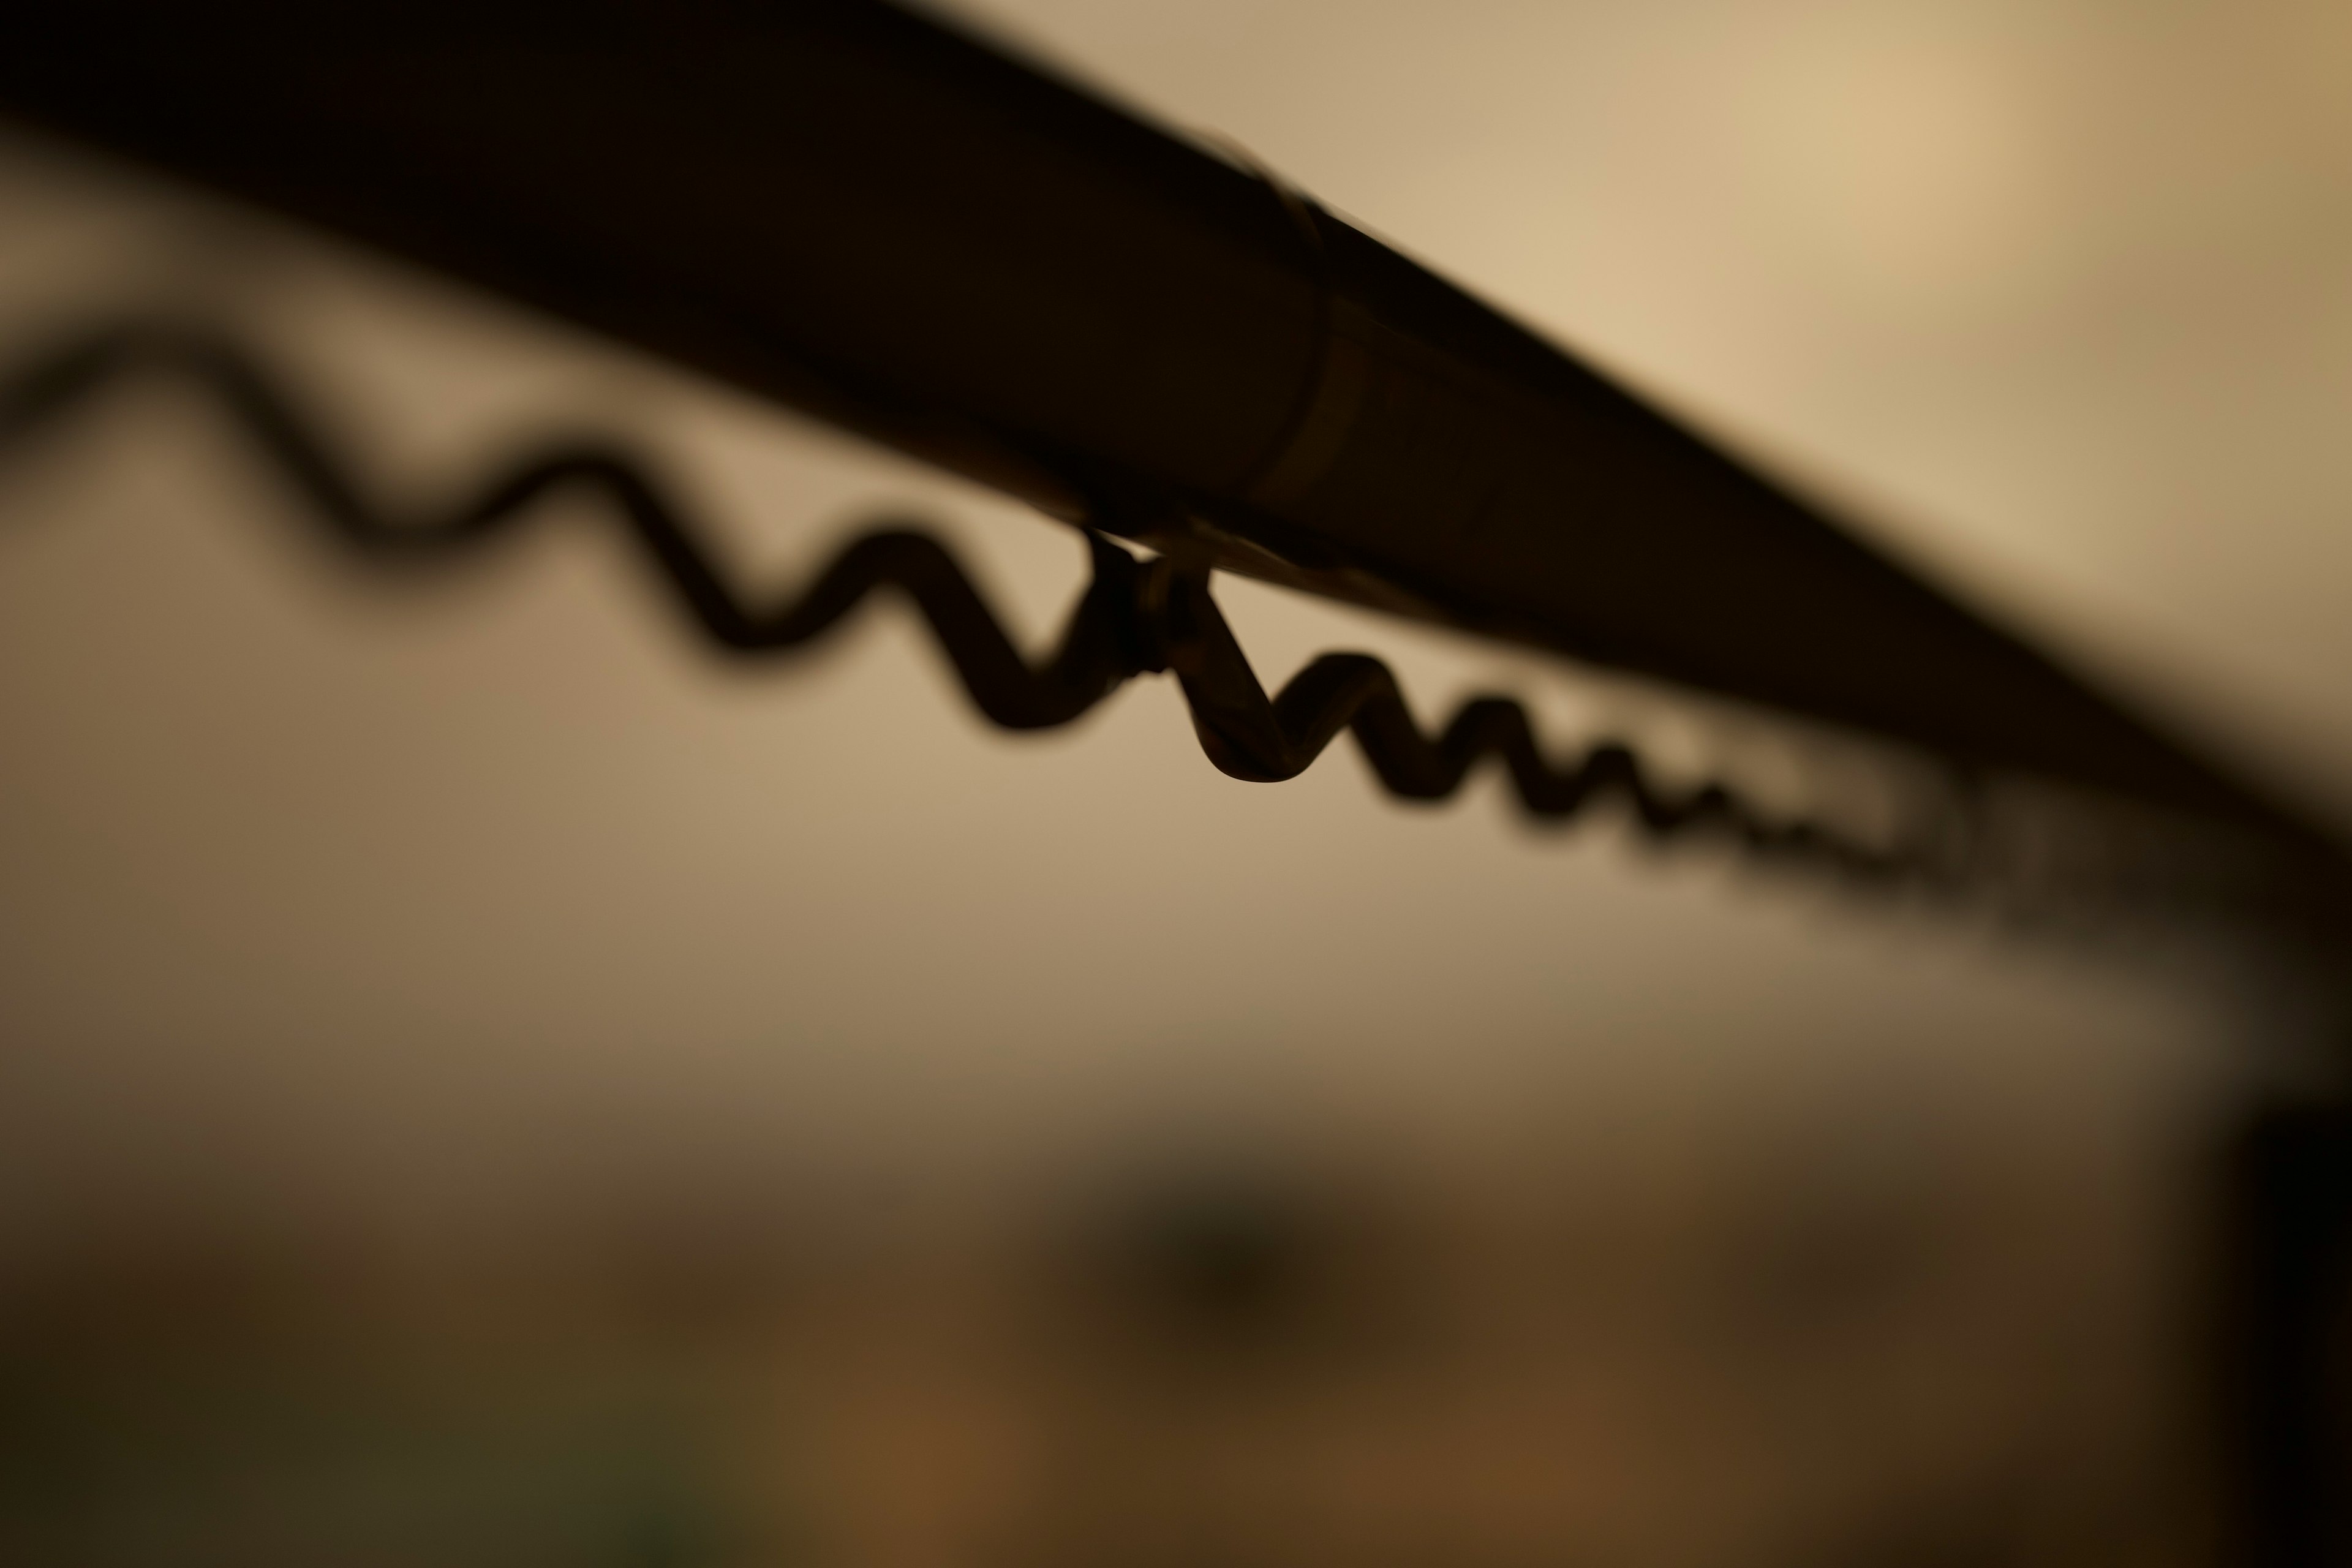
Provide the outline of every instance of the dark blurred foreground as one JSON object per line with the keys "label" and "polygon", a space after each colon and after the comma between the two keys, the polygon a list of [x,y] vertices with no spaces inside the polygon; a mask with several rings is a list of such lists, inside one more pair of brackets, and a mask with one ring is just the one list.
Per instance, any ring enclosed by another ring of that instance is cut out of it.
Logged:
{"label": "dark blurred foreground", "polygon": [[[1979,1126],[1958,1152],[1875,1147],[1833,1127],[1771,1149],[1591,1162],[1480,1182],[1373,1155],[1311,1166],[1241,1151],[1108,1165],[1024,1194],[880,1186],[815,1203],[655,1208],[617,1200],[467,1241],[394,1228],[154,1212],[88,1226],[10,1255],[0,1400],[0,1558],[21,1563],[456,1564],[1996,1563],[2212,1562],[2244,1504],[2222,1410],[2232,1397],[2210,1279],[2215,1212],[2185,1191],[2153,1213],[2084,1153],[2022,1126]],[[2311,1239],[2341,1251],[2341,1215],[2316,1224],[2300,1215],[2240,1277],[2312,1305]],[[2342,1209],[2347,1158],[2304,1121],[2266,1159],[2332,1163],[2323,1198]],[[2252,1498],[2261,1508],[2307,1508],[2314,1474]],[[2256,1301],[2273,1329],[2303,1308]]]}

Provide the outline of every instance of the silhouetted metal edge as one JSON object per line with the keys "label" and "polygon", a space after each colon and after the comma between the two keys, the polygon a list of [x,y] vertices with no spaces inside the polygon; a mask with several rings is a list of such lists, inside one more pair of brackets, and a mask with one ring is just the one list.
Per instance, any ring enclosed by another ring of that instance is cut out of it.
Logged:
{"label": "silhouetted metal edge", "polygon": [[446,270],[1039,501],[1232,569],[1540,647],[1922,746],[1969,770],[2018,771],[2258,831],[2310,886],[2352,887],[2334,837],[2144,722],[2021,641],[1836,529],[1811,507],[1479,301],[1279,186],[931,19],[871,4],[586,5],[562,16],[516,5],[319,8],[233,0],[200,12],[135,0],[63,12],[0,56],[0,105],[22,119]]}

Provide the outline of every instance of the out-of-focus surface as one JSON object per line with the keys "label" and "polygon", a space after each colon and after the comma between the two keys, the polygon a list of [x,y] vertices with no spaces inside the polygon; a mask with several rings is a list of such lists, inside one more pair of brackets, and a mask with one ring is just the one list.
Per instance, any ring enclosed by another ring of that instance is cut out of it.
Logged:
{"label": "out-of-focus surface", "polygon": [[[1008,741],[963,710],[908,615],[879,606],[824,652],[770,670],[716,666],[584,502],[465,573],[386,593],[320,554],[285,495],[196,398],[159,384],[127,392],[0,469],[0,1555],[55,1563],[1964,1563],[2202,1561],[2216,1508],[2195,1345],[2199,1157],[2263,1068],[2250,1020],[2196,973],[1688,856],[1647,857],[1603,823],[1535,833],[1490,784],[1436,812],[1393,805],[1343,748],[1293,785],[1236,785],[1202,761],[1173,692],[1145,681],[1070,731]],[[1212,124],[1446,271],[1888,506],[1885,527],[2150,677],[2187,671],[2189,708],[2335,746],[2339,533],[2347,172],[2323,13],[2274,9],[1033,5],[988,12],[1178,121]],[[931,517],[1040,642],[1083,574],[1070,534],[977,490],[425,281],[23,141],[0,150],[0,358],[59,323],[157,300],[236,325],[304,384],[389,489],[456,485],[549,428],[612,427],[662,456],[751,581],[790,582],[877,509]],[[1523,691],[1562,742],[1615,728],[1690,773],[1727,766],[1767,787],[1797,765],[1772,737],[1553,665],[1232,583],[1219,593],[1269,679],[1335,645],[1378,648],[1426,713],[1475,686]]]}
{"label": "out-of-focus surface", "polygon": [[2352,403],[2352,16],[2329,0],[1671,0],[1665,4],[1307,0],[971,0],[954,6],[1176,123],[1219,132],[1391,242],[1816,483],[1880,536],[2142,684],[2149,696],[2294,774],[2307,791],[2352,816],[2352,702],[2337,675],[2352,654],[2342,586],[2352,574],[2352,447],[2341,437]]}

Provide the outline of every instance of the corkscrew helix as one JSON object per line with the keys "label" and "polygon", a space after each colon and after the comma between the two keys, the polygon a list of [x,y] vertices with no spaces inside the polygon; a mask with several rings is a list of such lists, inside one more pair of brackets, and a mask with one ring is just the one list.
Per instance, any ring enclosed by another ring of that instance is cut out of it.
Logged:
{"label": "corkscrew helix", "polygon": [[137,321],[76,334],[0,380],[0,449],[18,442],[135,373],[173,373],[208,391],[277,467],[329,534],[361,560],[387,566],[462,556],[520,525],[541,501],[562,490],[599,492],[707,638],[742,657],[775,657],[819,639],[880,588],[897,589],[918,607],[973,704],[995,725],[1022,731],[1066,725],[1139,674],[1174,673],[1209,760],[1235,779],[1269,783],[1297,777],[1346,730],[1391,795],[1414,801],[1445,800],[1489,756],[1506,770],[1526,811],[1538,819],[1564,820],[1605,799],[1622,803],[1641,832],[1658,841],[1716,837],[1760,857],[1817,865],[1869,884],[1950,881],[1952,855],[1929,835],[1912,847],[1878,847],[1803,819],[1774,820],[1720,782],[1678,792],[1658,784],[1625,744],[1601,742],[1563,766],[1546,757],[1522,704],[1498,695],[1471,699],[1433,735],[1419,727],[1390,668],[1367,653],[1327,653],[1269,698],[1213,599],[1207,572],[1164,557],[1141,561],[1098,531],[1087,531],[1094,574],[1051,655],[1032,665],[1013,644],[952,552],[904,520],[879,520],[836,554],[797,595],[772,606],[750,605],[719,572],[687,513],[663,491],[647,461],[607,441],[561,445],[523,457],[461,504],[436,515],[398,517],[370,496],[302,405],[253,355],[212,331]]}

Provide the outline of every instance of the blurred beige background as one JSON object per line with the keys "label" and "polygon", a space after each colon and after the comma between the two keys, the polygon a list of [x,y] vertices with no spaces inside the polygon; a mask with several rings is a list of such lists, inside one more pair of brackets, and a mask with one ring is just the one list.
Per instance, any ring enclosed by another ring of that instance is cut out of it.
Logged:
{"label": "blurred beige background", "polygon": [[[1286,786],[1246,786],[1200,758],[1174,691],[1142,682],[1065,732],[1012,739],[962,708],[912,616],[886,606],[824,650],[773,668],[722,668],[635,572],[586,504],[448,580],[394,593],[310,550],[301,517],[198,397],[157,384],[115,399],[0,468],[0,1240],[12,1279],[158,1237],[247,1234],[473,1262],[553,1258],[568,1310],[590,1311],[576,1264],[654,1235],[752,1252],[830,1237],[916,1259],[877,1300],[996,1301],[1031,1234],[1162,1180],[1213,1171],[1337,1187],[1370,1213],[1397,1192],[1435,1236],[1517,1237],[1494,1256],[1584,1259],[1491,1298],[1528,1303],[1463,1408],[1504,1411],[1465,1451],[1570,1456],[1531,1462],[1529,1538],[1613,1542],[1607,1561],[1736,1562],[1879,1526],[1997,1512],[2000,1529],[2178,1555],[2192,1547],[2190,1161],[2274,1066],[2264,1019],[2191,965],[2024,940],[1703,855],[1657,858],[1595,820],[1562,836],[1519,824],[1491,781],[1434,811],[1387,800],[1345,746]],[[968,14],[1165,119],[1235,137],[1339,210],[1849,505],[1859,523],[2185,721],[2352,812],[2352,26],[2339,7],[1975,4],[1337,5],[991,0]],[[876,509],[915,509],[940,525],[1041,644],[1082,576],[1076,542],[1021,509],[783,414],[583,340],[525,314],[21,136],[0,143],[0,348],[127,303],[160,301],[233,323],[298,374],[394,493],[427,496],[536,435],[588,425],[660,455],[748,577],[782,589]],[[1672,767],[1727,771],[1769,792],[1803,774],[1767,725],[1662,700],[1591,673],[1234,583],[1219,590],[1270,683],[1335,646],[1391,659],[1424,714],[1475,687],[1528,694],[1560,742],[1630,731]],[[1003,1430],[1028,1373],[992,1375],[945,1429],[919,1410],[929,1368],[1028,1366],[919,1312],[846,1309],[793,1354],[877,1456],[837,1503],[845,1562],[957,1562],[962,1491],[910,1479],[909,1433]],[[1300,1467],[1328,1523],[1370,1494],[1312,1479],[1330,1412],[1240,1415],[1213,1401],[1183,1430]],[[1880,1291],[1860,1320],[1780,1283],[1858,1245]],[[1585,1372],[1522,1410],[1501,1394],[1546,1344]]]}

